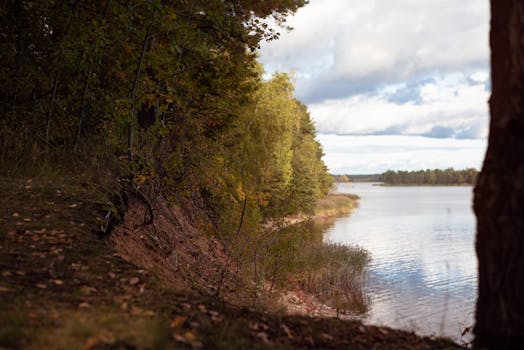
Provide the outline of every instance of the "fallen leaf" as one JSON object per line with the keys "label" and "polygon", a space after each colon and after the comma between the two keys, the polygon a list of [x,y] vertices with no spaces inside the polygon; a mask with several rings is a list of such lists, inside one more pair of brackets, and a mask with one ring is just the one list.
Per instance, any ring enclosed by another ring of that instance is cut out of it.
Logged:
{"label": "fallen leaf", "polygon": [[6,287],[0,286],[0,292],[10,292],[15,290]]}
{"label": "fallen leaf", "polygon": [[150,310],[146,310],[142,312],[142,316],[148,317],[152,317],[156,315],[156,313],[154,311]]}
{"label": "fallen leaf", "polygon": [[173,336],[176,341],[183,343],[187,343],[187,341],[183,336],[178,334],[174,334]]}
{"label": "fallen leaf", "polygon": [[142,314],[143,310],[144,309],[140,309],[142,308],[136,306],[132,306],[131,310],[131,314],[134,315],[138,315]]}
{"label": "fallen leaf", "polygon": [[20,276],[24,276],[26,273],[24,271],[18,270],[17,269],[16,274]]}
{"label": "fallen leaf", "polygon": [[19,217],[19,213],[16,212],[12,214],[12,217],[16,217],[15,218]]}
{"label": "fallen leaf", "polygon": [[40,288],[41,289],[45,289],[48,287],[44,284],[39,284],[41,283],[37,284],[36,283],[36,287]]}
{"label": "fallen leaf", "polygon": [[9,271],[2,271],[2,276],[4,277],[8,277],[12,275],[13,274]]}
{"label": "fallen leaf", "polygon": [[63,285],[64,282],[61,280],[57,279],[52,281],[57,285]]}
{"label": "fallen leaf", "polygon": [[90,308],[91,306],[90,304],[86,302],[83,302],[79,304],[79,307],[82,308]]}
{"label": "fallen leaf", "polygon": [[88,295],[92,293],[96,293],[97,291],[97,289],[93,287],[87,286],[83,286],[79,288],[83,295]]}
{"label": "fallen leaf", "polygon": [[212,321],[217,322],[217,323],[222,322],[224,318],[221,316],[216,315],[212,315],[211,317]]}
{"label": "fallen leaf", "polygon": [[293,339],[294,337],[293,333],[292,332],[289,327],[285,325],[281,325],[282,330],[283,330],[289,339]]}
{"label": "fallen leaf", "polygon": [[79,205],[75,203],[68,206],[71,208],[75,208]]}
{"label": "fallen leaf", "polygon": [[187,319],[187,316],[176,316],[175,319],[172,320],[170,324],[170,326],[172,329],[176,329],[180,327],[184,324]]}
{"label": "fallen leaf", "polygon": [[327,340],[330,341],[332,341],[334,339],[332,335],[326,333],[322,333],[322,337]]}
{"label": "fallen leaf", "polygon": [[[105,348],[109,345],[111,345],[115,343],[115,338],[110,332],[103,330],[101,332],[96,335],[91,337],[84,343],[83,350],[89,350],[96,347]],[[100,345],[105,345],[107,346],[105,347]]]}
{"label": "fallen leaf", "polygon": [[137,277],[133,277],[129,280],[129,284],[131,285],[135,285],[139,283],[140,279]]}
{"label": "fallen leaf", "polygon": [[30,218],[24,218],[24,221],[26,222],[30,222],[33,220]]}
{"label": "fallen leaf", "polygon": [[196,339],[196,337],[192,332],[188,331],[184,333],[184,338],[189,342],[194,342]]}
{"label": "fallen leaf", "polygon": [[268,342],[269,344],[269,341],[268,334],[263,332],[260,332],[256,334],[256,338],[257,337],[263,341],[263,342],[267,344]]}
{"label": "fallen leaf", "polygon": [[194,342],[193,343],[192,341],[191,346],[195,349],[203,348],[203,343],[196,341]]}
{"label": "fallen leaf", "polygon": [[207,312],[207,309],[205,305],[201,304],[199,305],[198,306],[198,310],[204,313]]}
{"label": "fallen leaf", "polygon": [[116,278],[116,274],[112,272],[110,272],[109,271],[108,276],[113,279]]}

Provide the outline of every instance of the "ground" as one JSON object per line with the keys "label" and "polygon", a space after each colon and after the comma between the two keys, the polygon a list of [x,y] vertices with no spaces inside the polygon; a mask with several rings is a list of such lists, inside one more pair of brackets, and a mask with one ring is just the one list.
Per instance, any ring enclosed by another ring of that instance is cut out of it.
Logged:
{"label": "ground", "polygon": [[52,178],[28,179],[0,178],[0,334],[0,349],[165,349],[188,348],[225,349],[325,348],[340,349],[459,349],[458,345],[446,340],[423,338],[411,333],[382,327],[364,326],[360,322],[344,321],[333,318],[312,318],[264,312],[258,307],[239,307],[198,290],[190,290],[166,283],[160,271],[138,267],[124,260],[115,248],[110,236],[102,234],[106,229],[108,211],[113,218],[119,212],[114,205],[119,186],[116,181],[101,182],[84,176],[57,176]]}

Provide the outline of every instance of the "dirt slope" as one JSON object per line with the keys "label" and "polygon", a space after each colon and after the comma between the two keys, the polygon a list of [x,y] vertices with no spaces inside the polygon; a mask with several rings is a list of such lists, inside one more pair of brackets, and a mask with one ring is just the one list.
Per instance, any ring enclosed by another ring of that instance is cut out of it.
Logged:
{"label": "dirt slope", "polygon": [[[125,260],[139,267],[152,271],[156,271],[164,284],[180,289],[191,289],[200,291],[210,295],[230,296],[240,283],[230,271],[234,270],[234,266],[228,260],[226,251],[220,241],[216,238],[202,233],[193,226],[187,216],[178,206],[169,205],[162,197],[154,196],[144,190],[126,190],[127,208],[122,223],[115,228],[110,236],[110,240],[116,253]],[[226,271],[226,264],[229,264]]]}

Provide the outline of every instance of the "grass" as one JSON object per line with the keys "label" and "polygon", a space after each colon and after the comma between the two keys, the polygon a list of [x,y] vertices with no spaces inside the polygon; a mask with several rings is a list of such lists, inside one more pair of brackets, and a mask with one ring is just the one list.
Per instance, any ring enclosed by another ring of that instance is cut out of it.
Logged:
{"label": "grass", "polygon": [[357,202],[360,198],[359,196],[352,194],[329,194],[318,201],[314,209],[314,217],[329,217],[346,215],[351,213],[353,209],[357,206]]}
{"label": "grass", "polygon": [[364,269],[371,260],[369,252],[359,247],[345,245],[319,243],[310,245],[305,253],[309,265],[300,282],[303,289],[317,296],[321,301],[334,308],[356,314],[363,314],[367,312],[368,308],[368,303],[363,290],[363,283]]}
{"label": "grass", "polygon": [[33,341],[29,349],[51,349],[64,350],[78,348],[79,344],[83,344],[83,348],[90,349],[94,347],[120,349],[136,348],[141,349],[166,349],[171,337],[169,322],[163,318],[134,317],[117,310],[100,308],[95,311],[91,311],[80,313],[74,312],[63,315],[54,328],[47,332],[42,332]]}
{"label": "grass", "polygon": [[0,323],[0,346],[8,348],[19,348],[23,344],[29,343],[34,337],[34,331],[30,325],[30,320],[28,316],[27,308],[20,299],[10,300],[9,302],[7,299],[0,302]]}

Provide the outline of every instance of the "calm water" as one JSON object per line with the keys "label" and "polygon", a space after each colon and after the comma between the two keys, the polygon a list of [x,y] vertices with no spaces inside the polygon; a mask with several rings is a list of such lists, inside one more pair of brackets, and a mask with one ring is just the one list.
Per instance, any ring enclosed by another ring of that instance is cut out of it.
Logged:
{"label": "calm water", "polygon": [[338,184],[337,192],[354,193],[361,197],[360,206],[350,217],[338,219],[325,233],[325,240],[330,242],[359,245],[371,252],[373,260],[368,269],[366,287],[370,300],[370,308],[365,318],[366,322],[413,330],[425,335],[444,335],[460,341],[461,330],[473,324],[474,306],[476,298],[477,264],[474,250],[475,218],[471,208],[472,187],[388,187],[374,186],[369,183],[351,184]]}

